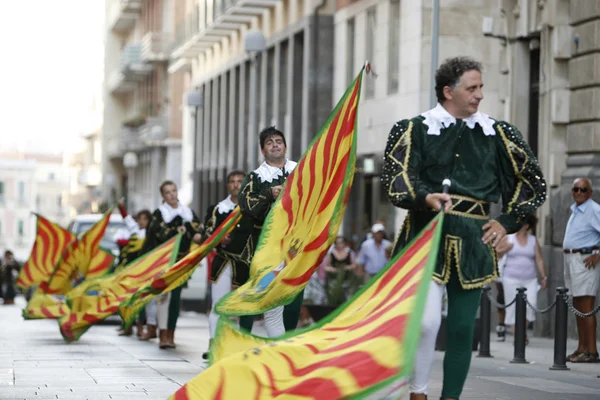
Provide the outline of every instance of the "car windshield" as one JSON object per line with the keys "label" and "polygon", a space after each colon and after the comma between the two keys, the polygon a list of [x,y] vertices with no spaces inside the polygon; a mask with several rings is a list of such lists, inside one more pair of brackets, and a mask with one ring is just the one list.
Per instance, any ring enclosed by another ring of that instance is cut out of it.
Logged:
{"label": "car windshield", "polygon": [[[118,248],[117,247],[114,237],[117,231],[122,228],[125,228],[125,224],[121,222],[114,222],[110,221],[106,229],[105,233],[99,247],[102,247],[108,249]],[[88,231],[96,222],[80,222],[77,226],[77,232],[73,232],[79,235]]]}

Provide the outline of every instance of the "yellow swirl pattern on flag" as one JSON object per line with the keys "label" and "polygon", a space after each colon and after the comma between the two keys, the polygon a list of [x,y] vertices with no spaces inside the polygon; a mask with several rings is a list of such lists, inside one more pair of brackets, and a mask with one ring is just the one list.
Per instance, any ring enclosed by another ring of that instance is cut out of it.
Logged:
{"label": "yellow swirl pattern on flag", "polygon": [[405,392],[420,338],[420,327],[430,282],[437,259],[443,216],[441,212],[403,251],[392,259],[385,268],[354,296],[333,313],[315,325],[304,330],[291,332],[279,339],[258,338],[240,330],[226,318],[220,319],[217,335],[211,347],[211,366],[178,390],[170,399],[174,400],[225,399],[307,399],[324,400],[344,398],[367,398],[380,399],[397,398]]}
{"label": "yellow swirl pattern on flag", "polygon": [[75,240],[76,236],[74,234],[40,215],[35,214],[37,218],[36,238],[28,260],[24,264],[18,276],[16,284],[22,289],[37,285],[46,280],[51,276],[55,266],[60,259],[68,245]]}
{"label": "yellow swirl pattern on flag", "polygon": [[230,214],[213,232],[201,245],[192,247],[191,251],[164,274],[151,281],[137,291],[128,300],[123,302],[119,308],[119,312],[124,322],[126,329],[133,324],[135,317],[144,306],[155,297],[169,292],[185,283],[191,276],[202,259],[214,249],[223,239],[223,238],[235,228],[241,217],[240,207],[236,207]]}
{"label": "yellow swirl pattern on flag", "polygon": [[126,268],[118,273],[112,274],[103,278],[91,280],[86,280],[67,294],[66,298],[69,309],[69,313],[59,319],[61,333],[66,341],[75,341],[93,324],[117,312],[120,304],[128,299],[148,282],[164,274],[174,263],[178,252],[181,236],[179,234],[147,254],[140,257],[134,261]]}
{"label": "yellow swirl pattern on flag", "polygon": [[86,280],[90,280],[100,278],[104,276],[109,273],[111,268],[114,264],[115,258],[110,252],[102,248],[98,248],[93,256],[88,269],[86,276],[85,275]]}
{"label": "yellow swirl pattern on flag", "polygon": [[64,296],[60,296],[44,294],[40,291],[36,291],[31,298],[26,306],[22,311],[23,318],[27,320],[36,319],[56,319],[68,313],[69,309],[64,299]]}
{"label": "yellow swirl pattern on flag", "polygon": [[103,217],[78,239],[70,244],[62,257],[56,265],[52,274],[48,280],[41,283],[40,288],[44,293],[51,294],[64,294],[70,291],[73,287],[72,280],[75,279],[79,280],[87,275],[88,270],[93,258],[99,250],[99,246],[109,221],[112,210],[112,208],[105,213]]}
{"label": "yellow swirl pattern on flag", "polygon": [[280,305],[289,303],[305,286],[327,252],[338,232],[347,202],[354,175],[356,156],[356,118],[363,72],[362,70],[344,95],[292,173],[288,177],[282,194],[274,204],[265,221],[251,264],[249,281],[223,298],[216,306],[217,312],[224,315],[244,315],[261,313]]}

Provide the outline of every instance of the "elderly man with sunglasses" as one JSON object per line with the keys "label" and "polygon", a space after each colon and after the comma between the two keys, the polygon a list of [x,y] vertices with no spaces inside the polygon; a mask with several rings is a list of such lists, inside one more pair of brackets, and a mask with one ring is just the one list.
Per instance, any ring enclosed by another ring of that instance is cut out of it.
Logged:
{"label": "elderly man with sunglasses", "polygon": [[[596,266],[600,258],[600,205],[591,199],[593,191],[591,181],[586,178],[578,178],[573,182],[572,191],[574,202],[571,207],[572,214],[568,222],[563,243],[564,255],[564,271],[565,285],[569,290],[569,294],[573,296],[573,306],[583,313],[591,312],[594,307],[596,294],[600,284],[600,269]],[[567,357],[568,361],[575,362],[599,362],[599,357],[596,344],[596,317],[581,318],[577,315],[577,325],[579,341],[577,350]]]}

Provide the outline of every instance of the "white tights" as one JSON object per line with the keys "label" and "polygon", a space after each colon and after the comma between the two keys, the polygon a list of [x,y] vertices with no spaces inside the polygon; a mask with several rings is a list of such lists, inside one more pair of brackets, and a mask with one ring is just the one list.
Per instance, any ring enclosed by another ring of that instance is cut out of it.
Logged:
{"label": "white tights", "polygon": [[157,308],[156,299],[152,299],[145,307],[146,315],[146,324],[149,325],[156,326],[157,324]]}
{"label": "white tights", "polygon": [[156,318],[159,331],[160,330],[165,330],[167,329],[169,314],[169,305],[171,293],[159,295],[156,299]]}
{"label": "white tights", "polygon": [[433,281],[431,281],[422,322],[421,339],[416,357],[414,368],[414,374],[410,383],[410,392],[417,394],[427,394],[429,377],[435,354],[435,346],[438,333],[441,323],[442,303],[445,290],[445,285],[440,285]]}
{"label": "white tights", "polygon": [[[229,261],[224,267],[217,281],[212,284],[211,292],[212,306],[209,316],[209,326],[210,338],[214,338],[215,336],[220,316],[215,311],[215,305],[227,294],[231,291],[232,278],[231,265]],[[284,307],[280,306],[268,311],[265,314],[265,327],[268,337],[272,338],[280,336],[285,333],[285,329],[283,321],[283,313]]]}

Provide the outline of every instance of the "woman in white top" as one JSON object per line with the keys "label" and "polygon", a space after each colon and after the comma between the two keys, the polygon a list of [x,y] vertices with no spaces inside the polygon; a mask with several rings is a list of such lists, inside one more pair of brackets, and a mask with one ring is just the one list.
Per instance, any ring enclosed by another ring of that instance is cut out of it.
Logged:
{"label": "woman in white top", "polygon": [[[540,276],[540,284],[543,289],[546,289],[547,279],[546,270],[539,243],[536,238],[532,233],[535,229],[537,222],[537,218],[533,215],[529,215],[526,219],[525,223],[517,233],[507,236],[508,246],[508,250],[505,255],[505,262],[504,269],[502,273],[502,282],[504,287],[505,301],[508,303],[514,299],[517,293],[517,288],[525,287],[528,301],[537,308],[538,272]],[[514,333],[515,315],[515,306],[514,304],[506,308],[505,324],[511,326]],[[527,321],[532,322],[535,320],[535,314],[532,309],[528,305],[526,315]]]}

